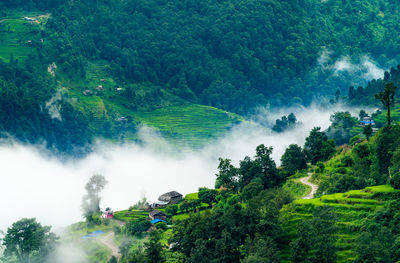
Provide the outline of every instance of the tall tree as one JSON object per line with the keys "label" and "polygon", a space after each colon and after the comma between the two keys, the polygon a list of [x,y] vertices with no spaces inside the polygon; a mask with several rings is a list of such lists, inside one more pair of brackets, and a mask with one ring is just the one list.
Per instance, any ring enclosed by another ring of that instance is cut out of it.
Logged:
{"label": "tall tree", "polygon": [[217,177],[215,185],[216,188],[224,187],[230,189],[236,189],[237,187],[237,182],[238,170],[231,164],[231,160],[219,158],[220,163],[219,164],[218,168],[220,173],[216,174]]}
{"label": "tall tree", "polygon": [[372,126],[370,125],[366,125],[363,130],[363,132],[369,142],[369,139],[371,136],[373,132]]}
{"label": "tall tree", "polygon": [[312,164],[315,164],[319,161],[324,161],[328,159],[335,151],[335,146],[333,140],[328,140],[326,133],[322,132],[320,127],[314,127],[311,131],[309,136],[306,139],[304,147],[306,153]]}
{"label": "tall tree", "polygon": [[281,165],[285,172],[286,172],[291,175],[295,173],[296,171],[301,170],[307,168],[307,163],[305,154],[299,146],[295,144],[291,144],[285,151],[285,152],[281,158]]}
{"label": "tall tree", "polygon": [[395,100],[394,95],[395,97],[395,92],[397,88],[393,83],[387,83],[384,88],[384,90],[376,94],[375,93],[375,98],[380,100],[383,105],[387,110],[387,125],[390,126],[391,124],[391,107],[394,106]]}
{"label": "tall tree", "polygon": [[31,219],[24,218],[14,223],[8,230],[3,240],[3,244],[5,248],[4,253],[4,258],[16,257],[20,263],[28,263],[34,259],[38,262],[44,262],[51,251],[53,250],[58,238],[55,234],[50,232],[51,228],[50,226],[43,226],[37,222],[35,218],[29,218]]}
{"label": "tall tree", "polygon": [[82,207],[83,212],[83,216],[89,221],[91,221],[94,214],[100,212],[100,202],[101,200],[100,193],[104,188],[107,183],[108,183],[103,175],[94,174],[91,178],[90,178],[88,183],[86,184],[85,189],[87,193],[86,194],[83,198],[81,207]]}

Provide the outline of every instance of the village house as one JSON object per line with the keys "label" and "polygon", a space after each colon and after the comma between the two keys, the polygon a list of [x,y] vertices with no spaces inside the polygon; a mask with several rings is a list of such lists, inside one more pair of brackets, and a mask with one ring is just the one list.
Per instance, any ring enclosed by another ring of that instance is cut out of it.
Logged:
{"label": "village house", "polygon": [[101,216],[101,218],[106,219],[113,219],[114,215],[112,211],[104,211]]}
{"label": "village house", "polygon": [[88,89],[88,90],[83,91],[83,95],[87,96],[92,95],[93,95],[93,92],[92,91]]}
{"label": "village house", "polygon": [[162,195],[158,198],[159,201],[166,202],[169,204],[175,204],[182,200],[183,195],[175,191],[171,191],[171,192],[166,193]]}
{"label": "village house", "polygon": [[370,117],[364,117],[363,120],[360,121],[360,126],[364,127],[368,125],[372,125],[371,126],[375,125],[375,124],[374,120]]}
{"label": "village house", "polygon": [[166,220],[166,214],[158,210],[154,210],[149,213],[149,217],[152,221],[153,220],[157,219]]}

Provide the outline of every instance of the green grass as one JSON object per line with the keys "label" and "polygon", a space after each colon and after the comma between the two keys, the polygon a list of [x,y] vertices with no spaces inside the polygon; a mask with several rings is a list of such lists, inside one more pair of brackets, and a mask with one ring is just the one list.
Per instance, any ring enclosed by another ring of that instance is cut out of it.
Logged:
{"label": "green grass", "polygon": [[[354,190],[344,193],[339,193],[321,196],[320,198],[308,199],[300,199],[296,200],[291,204],[284,207],[281,211],[281,219],[282,225],[285,235],[284,239],[286,240],[288,245],[289,241],[296,237],[296,231],[298,224],[307,219],[311,219],[313,210],[316,206],[328,206],[333,207],[338,218],[339,238],[336,244],[338,249],[338,262],[353,262],[357,259],[354,250],[354,242],[359,232],[362,220],[370,214],[384,205],[386,201],[382,200],[382,195],[400,192],[400,190],[395,190],[389,185],[379,185],[381,186],[368,187],[362,190]],[[283,258],[285,262],[289,262],[290,250],[288,246],[283,248]]]}
{"label": "green grass", "polygon": [[145,219],[148,217],[149,213],[148,211],[130,210],[124,210],[120,211],[114,212],[114,217],[115,219],[127,222],[139,219]]}
{"label": "green grass", "polygon": [[188,200],[195,200],[199,199],[198,196],[198,192],[194,193],[190,193],[185,196],[185,199]]}
{"label": "green grass", "polygon": [[300,182],[299,179],[293,179],[286,181],[286,182],[283,186],[284,189],[290,192],[295,199],[297,199],[307,195],[311,192],[311,187]]}

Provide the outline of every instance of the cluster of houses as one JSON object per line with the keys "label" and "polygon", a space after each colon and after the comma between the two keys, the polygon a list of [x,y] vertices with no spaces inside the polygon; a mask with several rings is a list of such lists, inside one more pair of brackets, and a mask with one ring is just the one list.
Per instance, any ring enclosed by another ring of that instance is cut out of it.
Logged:
{"label": "cluster of houses", "polygon": [[24,16],[24,20],[31,24],[34,23],[40,24],[40,21],[35,18],[25,17]]}
{"label": "cluster of houses", "polygon": [[149,212],[149,218],[152,220],[150,221],[153,225],[162,222],[166,222],[167,215],[163,212],[154,208],[159,208],[164,207],[170,204],[175,204],[182,200],[183,196],[183,195],[175,191],[172,191],[159,196],[158,201],[157,201],[150,205],[150,209],[154,209],[153,210]]}

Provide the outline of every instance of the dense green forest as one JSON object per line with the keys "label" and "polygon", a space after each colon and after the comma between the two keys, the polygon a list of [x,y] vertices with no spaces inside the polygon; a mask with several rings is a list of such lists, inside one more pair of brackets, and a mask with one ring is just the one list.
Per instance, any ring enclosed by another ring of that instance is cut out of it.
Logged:
{"label": "dense green forest", "polygon": [[[139,124],[155,125],[166,137],[184,138],[190,133],[194,141],[207,140],[221,134],[242,119],[234,115],[225,116],[213,108],[189,108],[193,105],[206,105],[245,115],[258,105],[283,106],[297,104],[307,105],[315,100],[328,101],[333,95],[336,101],[345,93],[352,104],[375,104],[372,94],[382,89],[386,80],[395,81],[397,69],[393,69],[381,80],[367,81],[365,69],[358,73],[347,70],[338,70],[335,62],[345,59],[354,67],[363,63],[367,55],[380,67],[387,68],[397,65],[399,42],[398,16],[399,6],[395,1],[346,1],[342,0],[320,1],[315,0],[275,1],[270,0],[217,2],[173,1],[109,1],[105,0],[75,1],[33,1],[1,1],[0,41],[5,44],[0,48],[1,67],[16,67],[33,75],[34,79],[46,78],[47,65],[54,65],[55,78],[50,89],[45,81],[38,92],[49,95],[62,90],[61,108],[79,118],[80,126],[89,128],[81,141],[54,139],[49,134],[57,134],[47,120],[31,123],[27,114],[18,113],[18,118],[27,120],[22,132],[39,141],[71,141],[72,145],[63,149],[82,145],[95,137],[103,137],[114,140],[137,140],[135,132]],[[184,128],[177,126],[169,120],[177,115],[172,115],[163,119],[157,117],[157,110],[164,113],[171,112],[167,107],[176,107],[173,112],[189,118],[182,121]],[[212,110],[215,117],[208,123],[200,123],[201,128],[193,127],[193,119]],[[37,93],[24,91],[25,98],[34,100],[42,110],[51,97],[36,99]],[[20,90],[28,88],[8,76],[7,82],[16,84]],[[36,126],[47,126],[48,133],[34,131]],[[6,132],[15,135],[14,122]],[[351,88],[348,93],[350,85],[369,85],[365,88]],[[18,103],[28,107],[23,97]],[[191,134],[191,130],[199,130],[198,134]],[[80,134],[79,129],[70,133]]]}

